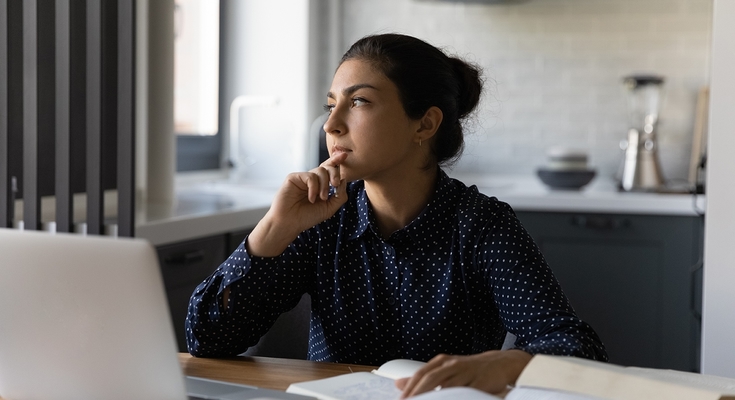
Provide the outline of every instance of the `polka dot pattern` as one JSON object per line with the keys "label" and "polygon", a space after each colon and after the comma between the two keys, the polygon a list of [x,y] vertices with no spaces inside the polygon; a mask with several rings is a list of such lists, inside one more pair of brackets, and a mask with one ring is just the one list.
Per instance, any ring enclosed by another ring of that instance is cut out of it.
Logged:
{"label": "polka dot pattern", "polygon": [[[313,298],[308,354],[311,360],[378,365],[396,357],[426,361],[439,353],[470,354],[501,348],[507,330],[517,336],[516,347],[531,353],[567,355],[606,360],[607,356],[601,341],[589,325],[577,318],[542,255],[507,204],[479,193],[476,187],[468,187],[440,171],[435,195],[424,211],[409,225],[384,240],[378,233],[368,197],[361,181],[351,183],[348,188],[349,200],[333,217],[302,233],[280,257],[264,258],[248,255],[244,243],[209,277],[197,287],[190,301],[186,329],[189,351],[196,356],[231,356],[244,352],[265,334],[280,314],[295,307],[304,292]],[[223,307],[222,291],[230,286],[230,298],[227,308]]]}

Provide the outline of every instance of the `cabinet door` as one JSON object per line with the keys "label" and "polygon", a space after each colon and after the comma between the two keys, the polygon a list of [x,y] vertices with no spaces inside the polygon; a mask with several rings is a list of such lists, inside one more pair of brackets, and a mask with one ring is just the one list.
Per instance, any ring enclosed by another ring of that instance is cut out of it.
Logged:
{"label": "cabinet door", "polygon": [[180,351],[187,351],[184,326],[190,296],[197,285],[213,272],[226,258],[225,252],[226,234],[174,244],[161,246],[157,248],[158,255],[162,270],[163,279],[165,285],[178,346]]}
{"label": "cabinet door", "polygon": [[618,364],[694,371],[698,370],[699,322],[693,309],[698,304],[693,275],[700,260],[702,233],[700,220],[695,217],[615,215],[519,212],[518,217],[537,243],[571,303],[580,317],[591,324],[606,345],[611,362]]}

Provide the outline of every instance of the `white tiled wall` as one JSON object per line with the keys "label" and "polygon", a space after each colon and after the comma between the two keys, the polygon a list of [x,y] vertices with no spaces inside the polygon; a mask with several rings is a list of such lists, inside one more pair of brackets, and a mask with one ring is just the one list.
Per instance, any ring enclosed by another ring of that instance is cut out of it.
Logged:
{"label": "white tiled wall", "polygon": [[632,73],[642,72],[660,74],[666,78],[664,102],[659,129],[660,156],[666,179],[682,179],[687,177],[696,97],[699,88],[708,83],[712,0],[532,0],[518,4],[494,5],[417,0],[344,0],[343,45],[347,46],[365,34],[385,32],[401,32],[419,37],[482,66],[487,78],[486,93],[476,119],[470,127],[465,154],[455,169],[466,171],[530,173],[543,163],[545,150],[556,144],[589,150],[592,164],[603,174],[615,175],[622,155],[618,145],[628,129],[626,100],[621,78]]}

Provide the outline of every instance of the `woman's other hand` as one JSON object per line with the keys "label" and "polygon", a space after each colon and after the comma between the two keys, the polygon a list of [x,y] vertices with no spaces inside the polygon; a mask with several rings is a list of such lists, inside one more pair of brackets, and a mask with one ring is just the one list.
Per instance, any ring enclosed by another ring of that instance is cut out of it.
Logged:
{"label": "woman's other hand", "polygon": [[470,387],[490,393],[499,393],[505,391],[508,385],[513,385],[523,369],[533,356],[519,349],[490,351],[474,355],[460,356],[439,355],[433,358],[410,378],[404,378],[396,381],[396,386],[403,391],[401,398],[406,398],[433,390],[438,387],[444,388],[448,387],[465,386]]}
{"label": "woman's other hand", "polygon": [[[247,247],[250,254],[265,257],[272,257],[280,255],[295,238],[303,231],[331,217],[347,201],[346,184],[345,180],[341,178],[339,166],[348,155],[344,153],[338,153],[331,157],[319,166],[307,172],[290,173],[279,190],[267,214],[258,224],[248,237]],[[335,187],[336,191],[333,196],[329,196],[330,185]]]}

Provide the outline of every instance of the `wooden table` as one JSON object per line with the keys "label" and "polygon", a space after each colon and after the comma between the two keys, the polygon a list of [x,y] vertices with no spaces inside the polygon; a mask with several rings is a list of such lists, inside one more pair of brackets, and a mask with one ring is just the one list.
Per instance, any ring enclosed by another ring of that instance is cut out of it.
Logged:
{"label": "wooden table", "polygon": [[179,353],[179,359],[185,375],[219,380],[255,386],[260,388],[284,390],[292,383],[331,377],[352,372],[370,371],[376,368],[371,366],[308,361],[304,360],[285,359],[262,357],[236,357],[224,359],[216,359],[196,358],[186,353]]}

